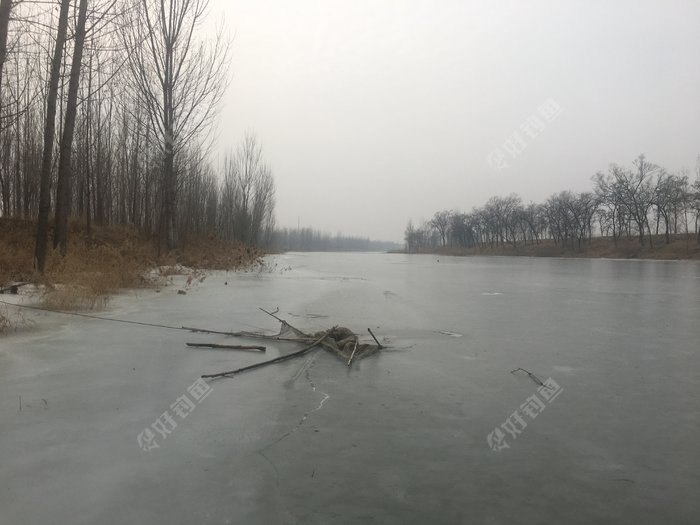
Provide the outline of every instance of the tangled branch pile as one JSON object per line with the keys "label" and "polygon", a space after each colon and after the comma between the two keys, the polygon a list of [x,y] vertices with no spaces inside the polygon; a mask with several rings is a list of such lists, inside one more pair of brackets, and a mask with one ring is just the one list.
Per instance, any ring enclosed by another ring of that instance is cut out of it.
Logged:
{"label": "tangled branch pile", "polygon": [[286,321],[276,316],[277,311],[269,312],[261,308],[262,311],[278,320],[281,324],[280,331],[275,334],[266,335],[261,333],[244,331],[228,333],[194,329],[190,330],[198,332],[216,333],[238,337],[254,338],[278,341],[285,341],[302,343],[306,345],[303,349],[277,358],[234,370],[213,374],[202,375],[203,378],[216,378],[230,376],[246,371],[291,359],[303,355],[314,348],[321,347],[335,354],[350,366],[355,359],[360,359],[368,356],[383,348],[370,329],[368,331],[374,340],[376,344],[360,343],[358,335],[345,327],[335,326],[327,330],[309,334],[297,329]]}

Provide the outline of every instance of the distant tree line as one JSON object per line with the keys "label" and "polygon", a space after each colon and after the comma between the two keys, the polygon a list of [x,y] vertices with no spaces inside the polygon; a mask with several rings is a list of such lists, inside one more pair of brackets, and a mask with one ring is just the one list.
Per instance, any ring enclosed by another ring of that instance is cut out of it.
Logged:
{"label": "distant tree line", "polygon": [[640,245],[653,247],[655,237],[663,236],[663,242],[670,243],[673,235],[694,233],[696,242],[700,244],[700,162],[692,184],[686,174],[672,174],[660,167],[647,161],[641,154],[630,168],[613,164],[606,173],[599,172],[593,178],[593,191],[577,193],[566,191],[554,194],[543,203],[524,204],[519,196],[493,197],[484,204],[467,213],[456,211],[437,211],[431,220],[417,226],[410,220],[403,234],[408,252],[426,251],[440,246],[477,247],[521,246],[527,244],[538,244],[545,239],[553,240],[555,244],[563,247],[580,248],[595,236],[610,237],[616,245],[621,237],[637,238]]}
{"label": "distant tree line", "polygon": [[129,224],[154,237],[167,250],[175,248],[183,235],[215,232],[222,237],[259,245],[269,242],[274,225],[275,186],[271,170],[264,162],[260,145],[252,133],[227,158],[220,173],[209,162],[208,147],[212,121],[228,84],[229,42],[219,33],[206,40],[197,36],[207,12],[207,0],[73,0],[38,1],[0,0],[0,217],[37,218],[36,267],[43,272],[47,246],[53,225],[52,247],[66,253],[69,218],[83,221],[89,231],[92,225]]}
{"label": "distant tree line", "polygon": [[371,240],[365,237],[345,236],[339,233],[334,235],[309,228],[302,228],[294,229],[283,228],[273,231],[270,247],[278,251],[382,251],[397,250],[402,247],[397,243]]}

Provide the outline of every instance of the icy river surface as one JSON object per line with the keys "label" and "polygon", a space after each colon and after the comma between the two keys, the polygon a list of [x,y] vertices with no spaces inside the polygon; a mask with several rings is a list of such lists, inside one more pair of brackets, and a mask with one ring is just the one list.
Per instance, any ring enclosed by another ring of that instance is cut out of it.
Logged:
{"label": "icy river surface", "polygon": [[232,377],[201,383],[199,375],[234,369],[300,349],[296,343],[266,341],[267,353],[189,348],[185,343],[251,344],[253,340],[29,311],[33,326],[0,337],[0,524],[327,524],[527,524],[700,523],[700,263],[676,262],[417,256],[398,254],[286,254],[269,257],[266,271],[249,273],[213,272],[182,295],[183,277],[163,289],[130,291],[113,298],[101,316],[180,327],[276,332],[280,325],[257,308],[269,309],[304,331],[318,331],[336,325],[348,326],[370,343],[369,327],[388,348],[349,366],[325,350]]}

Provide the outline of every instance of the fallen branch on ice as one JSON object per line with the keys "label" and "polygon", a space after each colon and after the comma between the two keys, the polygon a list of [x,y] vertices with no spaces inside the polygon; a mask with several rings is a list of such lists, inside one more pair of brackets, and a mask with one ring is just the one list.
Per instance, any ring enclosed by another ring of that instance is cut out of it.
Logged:
{"label": "fallen branch on ice", "polygon": [[266,351],[266,347],[257,345],[227,345],[208,343],[191,343],[189,342],[185,344],[189,347],[200,348],[223,349],[247,350],[251,350]]}
{"label": "fallen branch on ice", "polygon": [[272,364],[288,360],[302,355],[318,345],[327,336],[325,335],[312,344],[296,352],[270,360],[233,370],[226,372],[202,375],[201,378],[216,378],[228,376],[266,366]]}
{"label": "fallen branch on ice", "polygon": [[517,368],[513,370],[512,369],[511,374],[518,375],[517,372],[521,371],[526,373],[535,383],[541,386],[545,386],[543,382],[536,376],[532,373],[525,369],[521,368]]}

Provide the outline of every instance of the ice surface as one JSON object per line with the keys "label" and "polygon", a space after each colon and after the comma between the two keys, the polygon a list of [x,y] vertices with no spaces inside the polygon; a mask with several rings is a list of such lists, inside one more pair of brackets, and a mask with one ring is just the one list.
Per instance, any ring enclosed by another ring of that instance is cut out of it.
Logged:
{"label": "ice surface", "polygon": [[[136,437],[181,398],[202,374],[236,368],[300,348],[293,343],[267,343],[267,355],[186,348],[185,341],[224,343],[228,338],[38,313],[35,327],[0,338],[0,523],[383,523],[698,523],[700,512],[700,343],[700,264],[685,262],[440,257],[372,254],[285,254],[282,258],[291,271],[255,274],[216,272],[182,296],[175,287],[124,293],[113,300],[104,315],[147,322],[227,330],[277,330],[279,325],[256,308],[280,308],[281,316],[310,333],[339,323],[367,336],[367,326],[393,347],[347,367],[322,350],[292,361],[210,383],[212,391],[198,403],[152,451],[142,451]],[[507,448],[493,452],[486,439],[535,395],[544,400],[533,380],[508,373],[519,366],[561,385],[558,395],[514,438],[506,432]]]}

